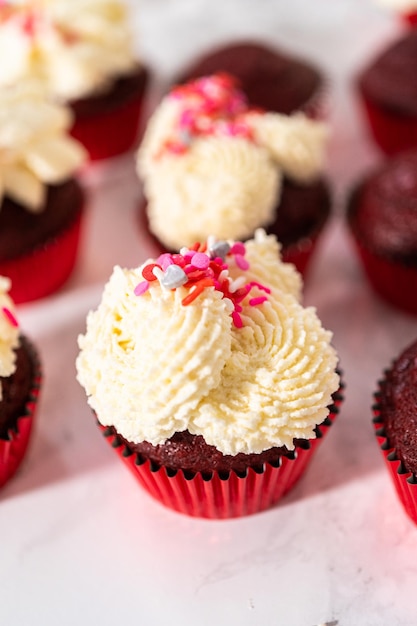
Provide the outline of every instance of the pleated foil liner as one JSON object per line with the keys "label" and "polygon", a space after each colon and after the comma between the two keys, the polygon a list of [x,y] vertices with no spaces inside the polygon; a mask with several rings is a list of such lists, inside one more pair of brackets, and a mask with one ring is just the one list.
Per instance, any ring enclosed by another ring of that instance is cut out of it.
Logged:
{"label": "pleated foil liner", "polygon": [[297,483],[336,417],[343,399],[341,383],[339,391],[332,395],[333,403],[329,408],[330,412],[326,420],[316,428],[317,435],[316,439],[306,440],[287,456],[280,456],[274,465],[268,463],[256,468],[250,466],[244,474],[238,474],[233,471],[224,474],[214,471],[208,475],[200,472],[194,473],[181,470],[173,470],[167,467],[153,464],[150,460],[131,452],[113,430],[97,423],[105,438],[146,491],[154,498],[167,507],[190,516],[217,519],[233,518],[252,514],[265,510],[275,504]]}
{"label": "pleated foil liner", "polygon": [[373,422],[375,429],[375,436],[386,466],[399,499],[405,511],[414,523],[417,524],[417,477],[411,472],[407,470],[402,462],[398,457],[395,449],[390,443],[386,435],[381,414],[379,400],[380,402],[381,391],[384,381],[382,380],[378,382],[379,388],[374,395],[375,399],[375,403],[373,407]]}
{"label": "pleated foil liner", "polygon": [[35,346],[24,336],[21,337],[22,341],[29,352],[34,368],[32,385],[26,402],[24,411],[17,421],[16,429],[10,429],[8,433],[8,439],[0,439],[0,487],[4,485],[15,473],[20,465],[27,449],[31,435],[35,415],[42,381],[42,373],[39,359]]}

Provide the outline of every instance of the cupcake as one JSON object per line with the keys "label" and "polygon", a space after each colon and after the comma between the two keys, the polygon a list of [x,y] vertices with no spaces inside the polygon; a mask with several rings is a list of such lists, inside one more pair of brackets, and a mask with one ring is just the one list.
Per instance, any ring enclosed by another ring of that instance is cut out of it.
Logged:
{"label": "cupcake", "polygon": [[415,71],[417,55],[417,30],[412,29],[377,56],[361,73],[358,80],[358,88],[369,128],[376,143],[386,154],[391,155],[417,146],[417,75]]}
{"label": "cupcake", "polygon": [[283,51],[260,42],[249,40],[243,40],[223,45],[203,54],[177,76],[174,83],[179,84],[192,81],[198,78],[218,73],[228,73],[236,78],[249,103],[253,107],[287,115],[296,111],[302,111],[312,117],[322,116],[324,112],[325,96],[325,82],[322,72],[311,63],[293,56]]}
{"label": "cupcake", "polygon": [[75,264],[84,205],[84,192],[74,176],[86,157],[85,149],[67,133],[71,122],[71,112],[63,107],[46,101],[37,89],[24,85],[0,89],[0,274],[8,277],[12,280],[11,296],[16,303],[27,302],[47,295],[58,289],[69,276]]}
{"label": "cupcake", "polygon": [[391,158],[371,173],[356,187],[351,196],[347,213],[348,225],[366,275],[375,291],[390,304],[410,313],[417,314],[417,149]]}
{"label": "cupcake", "polygon": [[301,278],[293,266],[280,261],[277,240],[260,229],[253,239],[245,243],[210,239],[174,254],[166,253],[133,270],[116,267],[106,287],[99,308],[87,316],[87,332],[79,338],[80,351],[77,361],[77,375],[106,438],[146,490],[164,505],[192,516],[219,518],[235,517],[257,512],[271,506],[296,483],[335,417],[341,400],[336,351],[330,344],[331,333],[323,329],[313,308],[303,308],[300,303]]}
{"label": "cupcake", "polygon": [[70,133],[86,147],[92,161],[116,156],[133,148],[137,140],[139,124],[148,76],[147,69],[136,58],[125,5],[117,0],[49,0],[42,2],[28,1],[18,2],[0,2],[0,51],[2,59],[0,70],[0,85],[19,83],[28,77],[39,79],[49,97],[70,107],[74,117],[74,123]]}
{"label": "cupcake", "polygon": [[289,116],[249,108],[242,92],[234,87],[234,81],[229,75],[213,75],[176,88],[166,96],[151,118],[138,153],[137,165],[147,202],[145,210],[151,232],[165,249],[172,251],[213,234],[222,239],[248,239],[259,226],[276,235],[282,244],[284,260],[293,262],[303,273],[331,211],[330,191],[322,173],[327,129],[323,123],[311,120],[300,112]]}
{"label": "cupcake", "polygon": [[406,512],[413,521],[417,524],[417,418],[415,409],[417,402],[416,380],[417,376],[417,340],[403,351],[384,373],[375,396],[374,417],[375,433],[388,470],[392,479],[399,498]]}
{"label": "cupcake", "polygon": [[35,347],[20,331],[15,313],[14,305],[9,295],[10,282],[8,278],[0,277],[0,344],[1,348],[0,369],[0,488],[14,475],[25,454],[29,442],[41,381],[40,365]]}

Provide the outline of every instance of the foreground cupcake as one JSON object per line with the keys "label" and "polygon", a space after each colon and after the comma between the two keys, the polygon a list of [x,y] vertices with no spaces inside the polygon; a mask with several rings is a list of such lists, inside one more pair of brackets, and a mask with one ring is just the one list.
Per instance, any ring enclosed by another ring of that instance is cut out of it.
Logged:
{"label": "foreground cupcake", "polygon": [[352,194],[348,209],[348,224],[365,272],[372,286],[376,292],[392,305],[413,314],[417,314],[417,149],[393,157],[368,175]]}
{"label": "foreground cupcake", "polygon": [[249,102],[250,106],[278,113],[289,114],[299,110],[312,117],[323,116],[326,97],[325,79],[322,72],[311,62],[294,56],[284,51],[261,42],[252,40],[239,40],[234,42],[222,45],[210,51],[205,52],[181,72],[175,81],[176,84],[185,83],[199,78],[217,73],[227,73],[235,77]]}
{"label": "foreground cupcake", "polygon": [[417,374],[417,341],[404,350],[385,372],[375,395],[374,417],[375,433],[388,469],[400,500],[410,518],[417,524],[417,418],[416,414],[417,396],[416,380]]}
{"label": "foreground cupcake", "polygon": [[359,93],[363,103],[367,121],[374,140],[385,153],[391,155],[417,146],[417,74],[415,70],[417,54],[417,29],[412,29],[377,55],[367,67],[361,73],[358,80]]}
{"label": "foreground cupcake", "polygon": [[8,294],[11,282],[6,278],[0,276],[0,488],[14,475],[25,454],[30,437],[41,381],[41,375],[39,362],[36,350],[30,341],[20,332],[16,316],[13,302]]}
{"label": "foreground cupcake", "polygon": [[173,250],[213,234],[218,237],[243,240],[252,237],[257,227],[263,227],[270,233],[274,233],[283,245],[284,260],[293,262],[300,271],[304,271],[330,213],[330,192],[322,174],[326,134],[326,127],[321,123],[310,120],[300,113],[289,116],[250,109],[242,92],[235,88],[233,79],[226,75],[213,75],[176,88],[164,99],[149,122],[138,155],[138,172],[143,181],[147,201],[146,212],[150,230],[166,249]]}
{"label": "foreground cupcake", "polygon": [[79,338],[80,353],[77,360],[78,380],[84,387],[106,437],[148,492],[168,507],[195,516],[224,518],[254,513],[270,506],[292,487],[305,468],[313,452],[335,417],[340,400],[336,353],[330,344],[331,333],[323,329],[313,308],[302,308],[299,302],[301,279],[293,266],[280,261],[276,239],[258,230],[255,238],[246,244],[209,239],[202,247],[198,244],[173,255],[168,253],[133,270],[116,267],[106,287],[99,308],[87,316],[87,333]]}
{"label": "foreground cupcake", "polygon": [[85,146],[92,160],[112,157],[131,149],[136,141],[147,80],[147,70],[136,58],[125,5],[118,0],[49,0],[42,2],[34,0],[25,0],[21,2],[0,2],[0,52],[2,60],[0,68],[0,85],[15,84],[27,79],[39,79],[50,98],[65,103],[73,110],[74,122],[71,133]]}
{"label": "foreground cupcake", "polygon": [[68,135],[68,129],[71,123],[71,113],[63,107],[46,101],[37,89],[24,85],[0,89],[0,273],[12,279],[11,295],[16,303],[26,302],[48,295],[60,287],[70,275],[76,260],[84,202],[84,192],[74,175],[85,160],[86,154],[81,145]]}

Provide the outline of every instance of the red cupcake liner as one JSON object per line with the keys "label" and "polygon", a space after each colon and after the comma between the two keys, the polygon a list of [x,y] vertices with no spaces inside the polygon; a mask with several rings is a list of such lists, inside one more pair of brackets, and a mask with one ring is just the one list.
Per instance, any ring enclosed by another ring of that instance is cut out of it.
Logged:
{"label": "red cupcake liner", "polygon": [[276,465],[266,463],[261,469],[249,467],[244,474],[238,474],[232,471],[225,474],[214,471],[209,475],[199,472],[193,473],[153,464],[149,459],[143,459],[139,455],[132,453],[113,430],[98,423],[100,429],[113,449],[136,478],[141,486],[155,499],[167,507],[189,516],[216,519],[222,519],[245,516],[262,511],[276,504],[297,482],[310,462],[312,457],[338,414],[340,405],[343,399],[341,383],[339,391],[332,395],[333,403],[329,408],[330,413],[324,422],[316,428],[317,438],[298,443],[289,456],[280,456]]}
{"label": "red cupcake liner", "polygon": [[134,148],[138,140],[139,128],[144,102],[144,95],[143,93],[111,110],[83,117],[76,117],[70,133],[76,139],[87,149],[90,161],[96,161],[111,158],[122,154]]}
{"label": "red cupcake liner", "polygon": [[353,232],[354,242],[362,263],[363,268],[368,279],[375,292],[391,305],[411,314],[417,314],[417,268],[403,264],[399,261],[378,255],[373,251],[364,246],[361,241],[355,238]]}
{"label": "red cupcake liner", "polygon": [[391,445],[386,435],[380,410],[379,401],[383,381],[379,381],[379,389],[375,394],[375,399],[376,403],[373,407],[373,422],[375,429],[375,435],[386,466],[399,499],[402,504],[405,511],[412,521],[417,525],[417,477],[406,469],[400,459],[398,458],[396,450]]}
{"label": "red cupcake liner", "polygon": [[362,93],[361,95],[365,114],[373,138],[382,151],[388,155],[393,155],[403,151],[417,146],[417,117],[404,116],[379,106]]}
{"label": "red cupcake liner", "polygon": [[0,261],[0,275],[9,277],[12,283],[10,295],[16,304],[32,301],[46,296],[58,290],[69,277],[75,265],[79,244],[83,212],[82,208],[68,227],[52,239],[48,240],[29,253],[9,260]]}
{"label": "red cupcake liner", "polygon": [[14,475],[20,465],[25,454],[28,446],[31,434],[38,401],[42,379],[42,375],[40,363],[35,346],[24,336],[22,336],[22,341],[29,352],[33,363],[34,371],[32,385],[25,405],[25,409],[23,413],[17,420],[16,428],[9,430],[7,440],[0,438],[0,488]]}

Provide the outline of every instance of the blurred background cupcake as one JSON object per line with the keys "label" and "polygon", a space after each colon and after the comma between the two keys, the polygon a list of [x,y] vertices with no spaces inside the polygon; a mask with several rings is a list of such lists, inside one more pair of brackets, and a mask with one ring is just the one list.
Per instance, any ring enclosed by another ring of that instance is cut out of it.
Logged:
{"label": "blurred background cupcake", "polygon": [[25,0],[21,2],[16,0],[0,2],[0,52],[2,60],[0,71],[0,85],[15,84],[27,78],[36,78],[41,81],[49,97],[70,107],[75,117],[71,132],[87,149],[90,159],[95,160],[117,156],[131,149],[137,140],[139,126],[148,78],[148,71],[135,54],[126,6],[119,0]]}
{"label": "blurred background cupcake", "polygon": [[388,470],[399,498],[407,514],[417,525],[417,418],[415,408],[417,404],[417,341],[413,341],[393,362],[384,372],[375,395],[374,417],[375,433]]}
{"label": "blurred background cupcake", "polygon": [[362,103],[364,113],[371,135],[376,143],[384,153],[391,155],[417,146],[417,74],[416,70],[417,50],[417,29],[411,29],[406,33],[375,54],[374,58],[363,68],[358,77],[357,88]]}
{"label": "blurred background cupcake", "polygon": [[323,116],[325,109],[327,87],[322,71],[312,63],[259,41],[248,39],[220,45],[203,53],[187,67],[184,68],[174,80],[177,85],[205,76],[222,72],[228,73],[235,77],[239,86],[244,93],[250,106],[274,112],[288,114],[299,110],[313,117]]}
{"label": "blurred background cupcake", "polygon": [[16,316],[14,304],[9,295],[10,282],[8,278],[0,276],[0,347],[1,351],[0,360],[0,488],[14,475],[25,454],[30,438],[41,382],[41,376],[40,365],[36,349],[26,336],[21,333]]}
{"label": "blurred background cupcake", "polygon": [[417,149],[394,156],[367,174],[352,192],[347,212],[348,223],[354,244],[361,260],[364,271],[371,285],[378,294],[392,305],[413,314],[417,314]]}
{"label": "blurred background cupcake", "polygon": [[399,15],[405,23],[407,23],[412,26],[417,25],[417,0],[374,0],[375,3],[385,9],[391,10],[395,14]]}
{"label": "blurred background cupcake", "polygon": [[243,93],[235,87],[234,79],[228,75],[220,74],[199,79],[173,89],[163,100],[149,121],[138,155],[138,173],[143,182],[146,201],[145,211],[151,232],[166,249],[171,250],[203,240],[210,234],[221,238],[248,239],[259,226],[276,235],[283,247],[284,260],[293,262],[300,271],[304,272],[331,211],[331,196],[329,186],[323,175],[327,130],[324,124],[307,118],[302,112],[289,116],[249,108]]}
{"label": "blurred background cupcake", "polygon": [[220,241],[211,236],[204,245],[197,244],[172,255],[168,253],[133,270],[116,267],[105,288],[99,309],[88,314],[86,334],[79,338],[80,353],[77,359],[78,378],[109,442],[146,490],[166,506],[193,516],[225,518],[255,513],[271,506],[296,483],[335,417],[341,400],[337,353],[331,345],[331,333],[323,329],[314,309],[300,305],[301,279],[293,265],[281,263],[276,238],[260,230],[248,243]]}
{"label": "blurred background cupcake", "polygon": [[70,110],[46,100],[38,88],[28,84],[0,89],[0,273],[12,280],[11,295],[16,303],[27,302],[47,295],[58,289],[66,280],[72,272],[76,259],[85,200],[84,191],[75,177],[77,171],[85,161],[87,155],[83,147],[68,134],[72,116]]}

